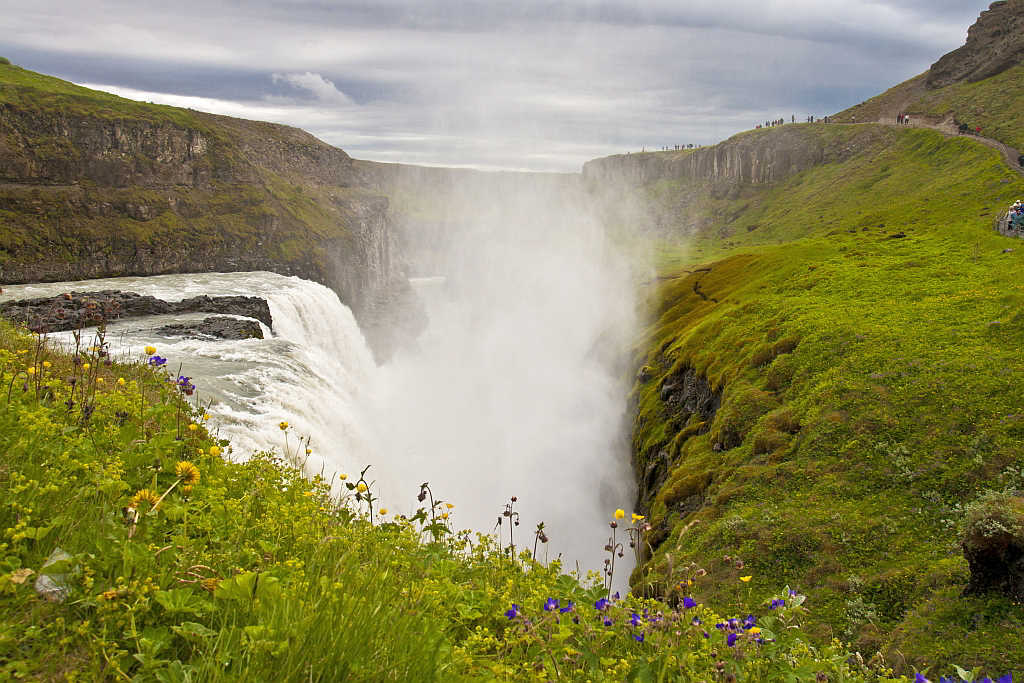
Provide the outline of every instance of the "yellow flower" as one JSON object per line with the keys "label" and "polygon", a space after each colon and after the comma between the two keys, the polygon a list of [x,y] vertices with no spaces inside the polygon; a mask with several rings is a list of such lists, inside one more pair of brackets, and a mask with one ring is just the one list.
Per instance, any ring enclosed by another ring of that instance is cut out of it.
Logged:
{"label": "yellow flower", "polygon": [[312,497],[314,494],[314,492],[312,491],[307,491],[302,494],[306,497]]}
{"label": "yellow flower", "polygon": [[184,485],[195,485],[200,480],[200,473],[197,467],[192,463],[188,461],[179,461],[175,468],[175,475],[180,478]]}
{"label": "yellow flower", "polygon": [[210,455],[215,456],[219,456],[221,452],[221,449],[217,446],[211,446],[209,450]]}
{"label": "yellow flower", "polygon": [[749,634],[750,633],[754,635],[761,633],[761,629],[760,628],[755,626],[750,629],[749,630]]}
{"label": "yellow flower", "polygon": [[379,515],[384,515],[388,514],[388,509],[387,508],[383,508],[379,509]]}
{"label": "yellow flower", "polygon": [[28,352],[28,349],[21,349],[17,351],[17,353],[22,354],[24,354]]}
{"label": "yellow flower", "polygon": [[342,474],[338,477],[341,481],[345,481],[348,477],[347,478],[347,474]]}
{"label": "yellow flower", "polygon": [[749,583],[751,581],[752,577],[753,576],[747,576],[743,577],[739,577],[741,581],[745,583]]}
{"label": "yellow flower", "polygon": [[191,431],[195,431],[198,429],[198,425],[194,423],[191,423],[187,428]]}
{"label": "yellow flower", "polygon": [[441,518],[445,520],[447,520],[449,517],[449,513],[447,512],[445,512],[441,514]]}
{"label": "yellow flower", "polygon": [[36,370],[34,366],[31,366],[27,368],[26,372],[30,375],[35,374]]}
{"label": "yellow flower", "polygon": [[204,455],[205,452],[203,448],[197,448],[197,454],[200,455]]}
{"label": "yellow flower", "polygon": [[151,507],[155,506],[159,500],[159,496],[147,487],[136,492],[130,502],[130,506],[138,510],[142,503],[146,503]]}
{"label": "yellow flower", "polygon": [[103,377],[97,377],[96,379],[96,383],[99,384],[103,384],[105,381]]}
{"label": "yellow flower", "polygon": [[106,600],[112,600],[118,597],[118,590],[107,590],[101,594],[101,599]]}
{"label": "yellow flower", "polygon": [[283,431],[288,429],[289,425],[288,421],[283,421],[278,424],[279,428]]}
{"label": "yellow flower", "polygon": [[156,352],[156,348],[152,346],[146,346],[144,349],[146,355],[151,356],[155,354]]}
{"label": "yellow flower", "polygon": [[446,503],[445,505],[448,510],[452,509],[456,506],[455,505],[450,503]]}
{"label": "yellow flower", "polygon": [[360,482],[357,486],[357,491],[361,492],[359,493],[366,492],[367,488],[367,487],[364,483]]}
{"label": "yellow flower", "polygon": [[51,367],[51,363],[48,361],[43,361],[42,365],[46,368],[50,368]]}
{"label": "yellow flower", "polygon": [[206,578],[208,579],[203,579],[200,583],[203,589],[208,591],[208,592],[212,593],[219,587],[220,579],[216,578]]}
{"label": "yellow flower", "polygon": [[636,523],[636,522],[644,520],[644,516],[635,514],[636,513],[632,513],[631,517],[632,519],[632,523]]}
{"label": "yellow flower", "polygon": [[83,365],[83,369],[87,371],[88,370],[91,368],[91,364],[89,363],[84,363]]}
{"label": "yellow flower", "polygon": [[306,448],[305,451],[306,454],[308,455],[312,453],[312,449],[310,448]]}
{"label": "yellow flower", "polygon": [[203,418],[203,420],[207,420],[211,419],[212,416],[210,414],[206,413],[204,413]]}
{"label": "yellow flower", "polygon": [[617,509],[615,512],[614,516],[616,520],[625,518],[625,513],[623,509]]}
{"label": "yellow flower", "polygon": [[191,494],[193,490],[193,486],[189,485],[185,485],[187,486],[183,486],[181,490],[183,494],[187,496]]}
{"label": "yellow flower", "polygon": [[117,384],[120,386],[125,386],[126,382],[126,380],[122,377],[118,379]]}

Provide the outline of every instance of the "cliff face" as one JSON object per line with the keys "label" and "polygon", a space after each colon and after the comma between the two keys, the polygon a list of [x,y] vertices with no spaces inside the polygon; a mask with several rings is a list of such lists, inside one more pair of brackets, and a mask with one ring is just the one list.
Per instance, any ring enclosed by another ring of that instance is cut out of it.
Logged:
{"label": "cliff face", "polygon": [[991,4],[989,10],[982,12],[978,20],[968,31],[968,37],[964,46],[945,55],[932,65],[927,76],[927,87],[934,89],[965,81],[972,83],[997,75],[1021,63],[1024,55],[1024,0],[1002,0]]}
{"label": "cliff face", "polygon": [[619,184],[635,187],[665,180],[694,179],[722,185],[737,184],[764,184],[776,182],[828,161],[845,161],[871,143],[875,133],[869,130],[859,131],[853,136],[834,135],[835,126],[791,124],[784,126],[745,132],[714,146],[682,151],[652,152],[613,156],[586,162],[583,168],[583,180],[592,184]]}
{"label": "cliff face", "polygon": [[0,283],[68,280],[114,276],[219,271],[265,270],[311,279],[332,288],[368,328],[382,324],[395,308],[408,318],[410,296],[387,198],[374,190],[347,154],[298,129],[127,101],[11,67],[0,68]]}

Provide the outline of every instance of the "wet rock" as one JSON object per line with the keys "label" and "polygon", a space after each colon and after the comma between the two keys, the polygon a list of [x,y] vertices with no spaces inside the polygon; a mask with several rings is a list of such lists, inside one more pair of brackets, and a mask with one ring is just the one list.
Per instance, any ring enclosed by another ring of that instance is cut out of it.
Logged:
{"label": "wet rock", "polygon": [[240,319],[223,316],[214,316],[197,323],[173,324],[156,329],[158,333],[173,336],[184,336],[195,337],[204,336],[230,340],[240,340],[253,338],[264,339],[263,331],[258,322],[252,320]]}
{"label": "wet rock", "polygon": [[199,312],[243,316],[255,319],[272,328],[273,321],[266,300],[258,297],[233,296],[211,297],[203,295],[176,302],[168,302],[151,296],[116,290],[104,290],[96,292],[72,292],[61,295],[3,302],[0,306],[0,315],[38,332],[55,332],[90,327],[115,320],[164,314]]}

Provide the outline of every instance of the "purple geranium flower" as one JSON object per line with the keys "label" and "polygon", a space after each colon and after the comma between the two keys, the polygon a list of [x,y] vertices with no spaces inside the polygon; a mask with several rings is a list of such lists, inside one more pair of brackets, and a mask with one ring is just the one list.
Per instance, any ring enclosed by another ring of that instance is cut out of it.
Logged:
{"label": "purple geranium flower", "polygon": [[571,601],[567,601],[567,605],[559,610],[562,613],[570,612],[574,610],[575,604]]}
{"label": "purple geranium flower", "polygon": [[691,597],[687,596],[683,598],[683,603],[684,609],[689,609],[694,607],[698,604]]}
{"label": "purple geranium flower", "polygon": [[930,681],[922,674],[919,671],[915,676],[915,683],[930,683]]}
{"label": "purple geranium flower", "polygon": [[612,621],[609,617],[605,616],[603,622],[605,626],[611,626],[613,622]]}
{"label": "purple geranium flower", "polygon": [[732,647],[734,646],[738,638],[738,635],[734,633],[730,633],[727,638],[727,646]]}
{"label": "purple geranium flower", "polygon": [[637,613],[633,612],[631,615],[630,622],[633,627],[642,625],[642,619]]}
{"label": "purple geranium flower", "polygon": [[644,642],[644,633],[642,632],[637,634],[636,635],[635,633],[634,638],[636,641],[641,643]]}
{"label": "purple geranium flower", "polygon": [[148,363],[152,366],[157,367],[166,364],[167,359],[156,355],[154,355],[149,358]]}
{"label": "purple geranium flower", "polygon": [[693,626],[699,626],[702,624],[702,620],[697,616],[694,616],[691,622]]}
{"label": "purple geranium flower", "polygon": [[512,608],[505,613],[509,620],[516,618],[520,613],[520,609],[518,605],[512,603]]}
{"label": "purple geranium flower", "polygon": [[748,614],[747,618],[743,622],[743,629],[748,630],[752,628],[756,625],[756,618],[753,614]]}
{"label": "purple geranium flower", "polygon": [[785,599],[773,599],[769,608],[769,609],[774,610],[781,607],[784,607],[786,603]]}
{"label": "purple geranium flower", "polygon": [[606,609],[610,604],[609,600],[605,599],[606,598],[602,598],[595,602],[595,607],[598,611],[602,611]]}
{"label": "purple geranium flower", "polygon": [[559,600],[552,598],[548,598],[545,603],[543,607],[544,611],[552,611],[559,608]]}

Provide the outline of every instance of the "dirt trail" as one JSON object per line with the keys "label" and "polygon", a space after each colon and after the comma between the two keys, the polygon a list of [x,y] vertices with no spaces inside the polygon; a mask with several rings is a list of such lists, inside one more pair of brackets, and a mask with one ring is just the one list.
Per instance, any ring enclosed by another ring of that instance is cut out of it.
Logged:
{"label": "dirt trail", "polygon": [[[883,115],[876,123],[896,127],[905,127],[926,128],[937,130],[947,137],[953,137],[960,136],[958,127],[954,125],[951,118],[940,121],[930,120],[925,117],[910,115],[910,124],[900,124],[896,122],[896,117]],[[1024,168],[1018,162],[1021,152],[996,140],[979,135],[972,134],[964,136],[976,142],[983,144],[1000,152],[1006,165],[1020,175],[1024,176]]]}

